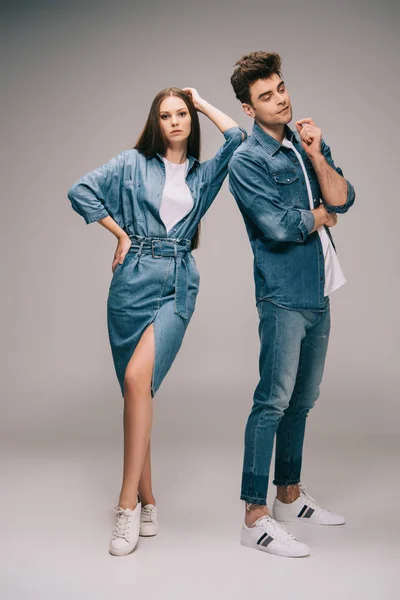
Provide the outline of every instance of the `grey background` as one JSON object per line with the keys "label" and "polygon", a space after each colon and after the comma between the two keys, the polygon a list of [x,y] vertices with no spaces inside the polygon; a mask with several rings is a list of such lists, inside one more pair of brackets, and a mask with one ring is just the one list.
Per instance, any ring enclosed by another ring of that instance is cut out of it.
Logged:
{"label": "grey background", "polygon": [[[399,445],[398,362],[398,156],[396,133],[399,88],[395,60],[398,56],[398,5],[389,1],[306,1],[189,2],[149,0],[143,3],[16,2],[2,5],[1,59],[2,65],[2,356],[2,416],[0,427],[12,495],[6,494],[4,516],[29,497],[33,512],[46,501],[62,507],[73,529],[83,496],[100,517],[117,496],[121,465],[121,402],[106,331],[106,302],[116,239],[96,223],[88,226],[71,208],[65,192],[77,178],[135,143],[155,94],[165,86],[195,86],[203,97],[232,116],[250,133],[252,124],[233,95],[229,80],[235,61],[244,53],[260,49],[279,52],[283,58],[283,74],[293,101],[295,119],[311,116],[321,128],[335,160],[356,188],[356,204],[332,231],[348,283],[331,296],[333,326],[321,396],[309,418],[306,461],[308,478],[328,503],[336,493],[338,512],[351,490],[392,485],[398,474]],[[206,563],[203,597],[210,577],[231,599],[248,590],[246,579],[234,582],[235,561],[244,570],[235,528],[240,525],[239,493],[243,431],[258,374],[258,342],[251,253],[242,219],[226,183],[204,221],[201,247],[195,254],[202,280],[196,309],[181,351],[156,398],[153,449],[155,487],[165,506],[164,523],[174,514],[171,531],[173,541],[194,523],[210,533],[202,554],[189,533],[180,552],[191,546],[193,559]],[[211,515],[210,497],[226,506],[224,528],[230,533],[235,554],[216,571],[218,522],[206,522],[204,498]],[[21,597],[47,597],[39,557],[26,578],[38,593],[30,596],[17,576],[17,563],[7,562],[5,583]],[[211,156],[224,141],[219,131],[202,115],[203,161]],[[90,568],[76,562],[71,593],[80,595],[91,584]],[[39,519],[30,514],[22,524],[27,544],[35,544],[46,517],[42,512]],[[315,541],[327,561],[320,564],[319,573],[341,557],[344,540],[337,537],[337,557],[326,539]],[[103,526],[102,537],[86,551],[91,558],[94,545],[98,554],[91,567],[109,564],[106,549],[109,523]],[[171,565],[164,594],[180,589],[171,574],[180,557],[167,544]],[[361,514],[357,502],[365,501],[363,514],[368,518],[367,497],[355,495],[347,513]],[[394,528],[390,526],[375,541],[395,544]],[[267,557],[248,551],[244,556],[263,569]],[[65,564],[51,563],[55,582],[62,583]],[[347,552],[366,547],[353,531]],[[366,569],[362,563],[352,571],[354,590]],[[145,580],[152,572],[152,553],[142,569]],[[81,543],[78,531],[71,539],[71,557]],[[9,529],[8,547],[18,552],[19,544]],[[190,587],[199,573],[188,570],[185,576]],[[187,518],[184,527],[174,511],[183,511]],[[363,597],[376,597],[370,584]],[[379,585],[391,585],[387,571]],[[313,582],[314,562],[305,583]],[[141,580],[143,598],[149,582]],[[365,522],[360,520],[358,533],[364,531]],[[135,560],[146,560],[144,549]]]}

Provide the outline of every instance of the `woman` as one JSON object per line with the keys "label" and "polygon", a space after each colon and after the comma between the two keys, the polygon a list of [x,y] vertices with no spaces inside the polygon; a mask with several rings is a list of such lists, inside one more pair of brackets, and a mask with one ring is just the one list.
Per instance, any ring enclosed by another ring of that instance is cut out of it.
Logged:
{"label": "woman", "polygon": [[[67,191],[73,208],[89,223],[97,221],[117,237],[118,242],[112,265],[113,275],[109,290],[107,309],[109,338],[116,372],[124,400],[124,461],[123,478],[109,550],[112,555],[124,555],[134,550],[139,535],[155,535],[158,529],[155,503],[151,483],[150,452],[150,434],[152,419],[152,399],[175,358],[194,310],[199,286],[199,277],[191,250],[198,246],[200,220],[213,202],[227,174],[228,163],[233,153],[247,135],[232,119],[202,99],[194,88],[168,88],[158,93],[152,104],[147,121],[134,149],[122,152],[108,163],[85,175]],[[199,163],[200,129],[197,110],[211,119],[227,139],[213,159]]]}

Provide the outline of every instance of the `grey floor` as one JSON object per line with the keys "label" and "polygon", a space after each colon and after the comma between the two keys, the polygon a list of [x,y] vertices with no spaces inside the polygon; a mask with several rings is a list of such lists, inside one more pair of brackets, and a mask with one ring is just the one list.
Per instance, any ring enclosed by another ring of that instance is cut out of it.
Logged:
{"label": "grey floor", "polygon": [[[80,436],[72,441],[54,439],[51,443],[10,441],[1,461],[2,483],[0,597],[15,600],[23,599],[54,600],[93,598],[190,599],[214,598],[232,600],[254,597],[288,599],[379,599],[397,595],[400,557],[398,502],[400,495],[399,470],[400,440],[393,437],[333,438],[312,438],[307,441],[303,479],[308,491],[322,503],[346,516],[347,524],[343,527],[322,528],[299,523],[291,530],[311,547],[312,555],[302,559],[280,558],[242,547],[238,542],[243,509],[238,497],[241,461],[241,443],[226,445],[154,441],[153,446],[153,475],[161,528],[158,537],[140,540],[138,547],[130,556],[119,558],[110,556],[106,550],[113,522],[112,506],[117,498],[121,466],[121,449],[118,440],[85,440]],[[273,498],[274,488],[269,491],[269,501]]]}

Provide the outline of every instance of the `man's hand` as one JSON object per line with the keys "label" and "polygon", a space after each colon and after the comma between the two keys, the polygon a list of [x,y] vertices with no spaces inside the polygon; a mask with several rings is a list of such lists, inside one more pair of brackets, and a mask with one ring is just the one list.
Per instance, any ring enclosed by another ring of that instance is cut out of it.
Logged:
{"label": "man's hand", "polygon": [[298,120],[295,124],[300,137],[303,148],[310,158],[321,155],[322,130],[315,125],[314,121],[310,118]]}
{"label": "man's hand", "polygon": [[338,218],[336,213],[328,213],[328,220],[325,224],[326,226],[331,227],[335,226],[337,223]]}
{"label": "man's hand", "polygon": [[314,228],[311,233],[318,230],[323,224],[329,227],[334,227],[337,223],[337,215],[334,213],[328,213],[323,204],[321,203],[317,208],[310,211],[314,214],[315,223]]}

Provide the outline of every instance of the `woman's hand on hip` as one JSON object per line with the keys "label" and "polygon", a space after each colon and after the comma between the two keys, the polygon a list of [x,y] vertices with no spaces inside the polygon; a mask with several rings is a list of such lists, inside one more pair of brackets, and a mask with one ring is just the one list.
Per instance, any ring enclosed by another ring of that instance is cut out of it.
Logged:
{"label": "woman's hand on hip", "polygon": [[117,265],[123,263],[126,255],[130,248],[132,243],[131,240],[127,234],[125,234],[118,238],[118,244],[114,255],[114,259],[112,263],[112,272],[114,273]]}

